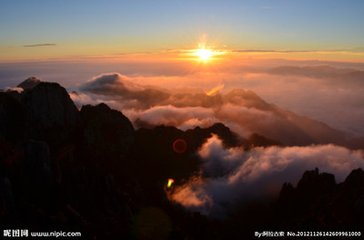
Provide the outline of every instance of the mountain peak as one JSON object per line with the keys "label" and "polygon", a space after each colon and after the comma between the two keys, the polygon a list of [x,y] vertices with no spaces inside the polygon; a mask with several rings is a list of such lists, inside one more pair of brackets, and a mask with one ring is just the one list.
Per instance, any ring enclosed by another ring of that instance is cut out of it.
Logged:
{"label": "mountain peak", "polygon": [[36,77],[32,76],[28,78],[22,82],[18,85],[16,86],[25,90],[29,90],[33,88],[39,84],[40,82],[41,84],[41,80]]}

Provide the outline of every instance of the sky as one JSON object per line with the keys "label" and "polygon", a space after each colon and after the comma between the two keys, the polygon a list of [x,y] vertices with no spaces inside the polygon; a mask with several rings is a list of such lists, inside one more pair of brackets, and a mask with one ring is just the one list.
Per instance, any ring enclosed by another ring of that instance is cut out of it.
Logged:
{"label": "sky", "polygon": [[64,86],[77,107],[104,102],[112,108],[119,110],[132,121],[135,127],[163,125],[174,126],[184,130],[200,127],[208,127],[220,121],[240,137],[247,139],[254,133],[279,141],[288,147],[253,148],[250,153],[241,148],[225,148],[218,136],[211,136],[198,152],[203,162],[201,170],[170,196],[171,200],[207,215],[229,211],[226,206],[233,206],[236,200],[262,196],[273,189],[276,195],[284,182],[297,182],[304,170],[318,167],[323,171],[335,173],[340,183],[352,169],[364,166],[363,151],[353,151],[348,148],[363,149],[364,127],[364,1],[358,0],[171,0],[0,0],[0,92],[10,90],[23,91],[15,86],[32,75],[46,82],[57,82]]}
{"label": "sky", "polygon": [[350,59],[363,60],[362,51],[364,51],[364,2],[357,0],[342,1],[338,0],[303,1],[287,0],[265,1],[261,0],[235,1],[188,1],[158,1],[110,1],[32,0],[25,1],[15,0],[2,0],[0,11],[0,62],[54,58],[71,58],[88,56],[113,55],[130,53],[161,52],[172,49],[187,49],[196,47],[203,37],[212,47],[234,50],[342,51],[335,54],[336,58],[344,54],[350,55]]}
{"label": "sky", "polygon": [[[0,15],[0,90],[14,87],[32,75],[44,81],[58,82],[70,92],[79,90],[84,84],[104,75],[120,75],[141,86],[153,86],[170,91],[192,89],[207,93],[216,89],[224,94],[234,89],[244,89],[251,90],[268,102],[294,112],[328,124],[334,128],[358,135],[364,135],[363,119],[364,71],[364,1],[356,0],[341,1],[337,0],[293,0],[199,1],[160,1],[116,1],[26,0],[1,0]],[[196,55],[196,50],[202,46],[213,51],[213,56],[206,61]],[[115,101],[97,96],[86,96],[94,103],[107,100],[115,109],[124,110]]]}

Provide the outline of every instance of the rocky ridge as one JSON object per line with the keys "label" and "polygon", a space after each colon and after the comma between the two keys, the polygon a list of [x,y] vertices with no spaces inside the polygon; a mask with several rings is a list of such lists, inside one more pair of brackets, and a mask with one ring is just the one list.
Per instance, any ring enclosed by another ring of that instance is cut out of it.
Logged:
{"label": "rocky ridge", "polygon": [[[249,139],[241,139],[222,124],[218,123],[208,128],[199,128],[183,131],[173,127],[163,126],[134,129],[130,121],[120,112],[110,109],[105,103],[94,106],[87,105],[78,110],[63,87],[56,83],[39,82],[35,78],[18,85],[24,89],[23,93],[5,92],[0,93],[0,225],[9,227],[18,226],[35,230],[68,230],[81,231],[86,238],[116,239],[121,238],[140,239],[147,235],[151,239],[203,239],[210,238],[215,239],[245,237],[258,227],[272,226],[277,228],[298,229],[303,226],[309,229],[326,229],[339,226],[344,228],[363,227],[364,172],[360,169],[354,170],[343,183],[337,184],[333,175],[315,170],[305,172],[297,187],[287,183],[282,188],[279,199],[273,204],[253,204],[244,206],[228,219],[223,221],[211,220],[196,213],[192,214],[169,202],[165,195],[165,180],[173,175],[177,183],[185,181],[199,169],[198,157],[195,152],[211,134],[217,134],[227,147],[242,146],[248,150],[251,146],[267,146],[281,144],[277,141],[253,134]],[[150,229],[146,224],[150,224],[150,219],[154,219],[155,230]]]}

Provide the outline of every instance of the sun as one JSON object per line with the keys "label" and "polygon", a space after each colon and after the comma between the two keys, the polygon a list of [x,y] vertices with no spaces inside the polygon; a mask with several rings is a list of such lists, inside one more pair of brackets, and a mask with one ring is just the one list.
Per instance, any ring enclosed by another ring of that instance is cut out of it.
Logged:
{"label": "sun", "polygon": [[203,65],[207,64],[208,63],[216,63],[220,62],[223,58],[222,54],[223,55],[227,53],[226,49],[220,49],[215,47],[217,46],[213,45],[208,45],[204,42],[199,42],[197,48],[186,50],[186,55],[188,55],[188,60],[198,61],[199,63],[203,63]]}
{"label": "sun", "polygon": [[199,59],[201,61],[207,61],[211,59],[211,58],[214,54],[212,50],[204,48],[198,48],[200,49],[196,49],[195,54]]}

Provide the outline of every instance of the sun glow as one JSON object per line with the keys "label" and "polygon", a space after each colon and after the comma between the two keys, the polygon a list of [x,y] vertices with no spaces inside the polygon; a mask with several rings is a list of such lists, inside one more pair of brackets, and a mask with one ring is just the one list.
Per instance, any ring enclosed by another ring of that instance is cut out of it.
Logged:
{"label": "sun glow", "polygon": [[214,54],[212,50],[203,48],[200,48],[195,51],[196,56],[202,61],[208,61]]}
{"label": "sun glow", "polygon": [[225,45],[224,48],[218,48],[222,44],[211,43],[213,44],[208,44],[205,39],[202,39],[195,48],[188,49],[184,49],[180,50],[181,54],[186,60],[198,62],[198,63],[203,65],[207,65],[207,63],[215,63],[213,64],[220,63],[223,58],[223,54],[224,55],[230,52],[226,49]]}
{"label": "sun glow", "polygon": [[199,48],[195,49],[193,49],[191,53],[198,61],[206,63],[211,61],[219,59],[221,56],[222,55],[226,54],[227,52],[223,50],[213,49],[215,48],[209,48],[205,45],[203,44],[199,44]]}

